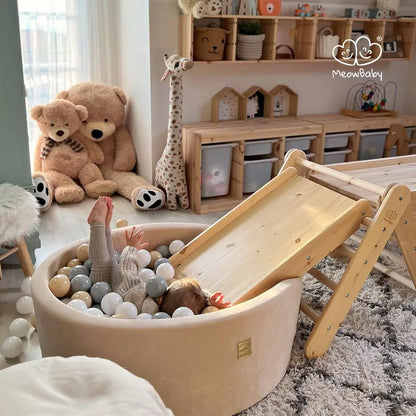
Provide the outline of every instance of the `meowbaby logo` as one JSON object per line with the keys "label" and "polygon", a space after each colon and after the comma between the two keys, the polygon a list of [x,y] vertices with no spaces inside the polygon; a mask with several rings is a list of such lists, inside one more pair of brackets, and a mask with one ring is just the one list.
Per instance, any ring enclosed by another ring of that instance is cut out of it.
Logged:
{"label": "meowbaby logo", "polygon": [[377,37],[377,42],[373,42],[366,36],[364,35],[357,38],[356,40],[350,39],[345,40],[341,45],[336,45],[332,50],[332,57],[338,62],[344,65],[352,67],[356,66],[361,67],[358,71],[348,71],[332,70],[332,77],[338,76],[342,78],[379,78],[382,82],[382,72],[377,72],[372,69],[366,71],[363,67],[372,64],[381,58],[383,50],[379,42],[383,41],[381,37]]}

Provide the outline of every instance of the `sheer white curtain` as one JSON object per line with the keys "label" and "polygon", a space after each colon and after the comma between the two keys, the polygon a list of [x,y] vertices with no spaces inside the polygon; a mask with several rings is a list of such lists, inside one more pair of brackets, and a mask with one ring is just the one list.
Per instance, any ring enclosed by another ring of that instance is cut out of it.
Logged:
{"label": "sheer white curtain", "polygon": [[26,102],[28,118],[29,142],[32,156],[34,144],[39,134],[36,124],[29,118],[30,110],[34,105],[47,103],[53,100],[58,92],[82,81],[94,81],[115,85],[117,81],[116,76],[116,33],[115,29],[116,0],[18,0],[22,53],[25,83],[27,94]]}

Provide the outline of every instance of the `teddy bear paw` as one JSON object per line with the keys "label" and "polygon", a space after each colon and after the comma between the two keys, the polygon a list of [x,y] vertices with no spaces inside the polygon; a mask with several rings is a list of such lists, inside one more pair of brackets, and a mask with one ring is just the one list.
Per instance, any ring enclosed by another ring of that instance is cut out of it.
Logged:
{"label": "teddy bear paw", "polygon": [[205,10],[205,2],[202,0],[203,1],[199,1],[194,5],[193,12],[193,17],[199,19],[203,17]]}
{"label": "teddy bear paw", "polygon": [[97,180],[89,184],[84,186],[84,189],[87,196],[94,199],[100,196],[111,196],[115,192],[116,192],[118,187],[116,183],[112,181],[108,180]]}
{"label": "teddy bear paw", "polygon": [[155,210],[160,208],[164,206],[165,201],[165,197],[164,192],[156,188],[149,189],[141,188],[133,192],[132,197],[132,202],[134,207],[140,210]]}
{"label": "teddy bear paw", "polygon": [[55,198],[56,202],[61,203],[76,203],[82,201],[84,198],[85,194],[83,189],[77,185],[66,185],[60,186],[55,189]]}
{"label": "teddy bear paw", "polygon": [[35,186],[32,191],[39,205],[40,211],[46,211],[50,206],[52,202],[53,196],[45,179],[40,176],[32,177]]}

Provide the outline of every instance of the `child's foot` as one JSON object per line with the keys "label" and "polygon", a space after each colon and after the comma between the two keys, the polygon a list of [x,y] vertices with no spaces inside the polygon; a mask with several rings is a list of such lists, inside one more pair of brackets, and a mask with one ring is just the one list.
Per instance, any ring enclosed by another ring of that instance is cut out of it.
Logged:
{"label": "child's foot", "polygon": [[100,196],[97,200],[92,208],[88,218],[87,221],[90,225],[94,223],[101,223],[105,224],[108,211],[108,205],[106,200],[105,198],[107,197]]}
{"label": "child's foot", "polygon": [[104,198],[107,204],[108,211],[107,212],[106,219],[105,223],[107,228],[111,228],[110,227],[113,211],[113,207],[114,209],[112,202],[112,198],[108,197],[110,196],[105,196],[102,198]]}

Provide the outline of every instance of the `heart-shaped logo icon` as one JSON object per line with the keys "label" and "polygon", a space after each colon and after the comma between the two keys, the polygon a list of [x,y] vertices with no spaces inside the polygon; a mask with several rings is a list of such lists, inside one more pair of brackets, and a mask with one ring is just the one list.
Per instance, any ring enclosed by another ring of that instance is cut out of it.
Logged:
{"label": "heart-shaped logo icon", "polygon": [[349,39],[345,40],[341,45],[337,45],[333,48],[332,53],[334,59],[344,65],[351,66],[365,66],[373,63],[382,57],[382,48],[380,44],[376,42],[371,42],[368,36],[364,35],[356,39],[357,40]]}

